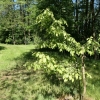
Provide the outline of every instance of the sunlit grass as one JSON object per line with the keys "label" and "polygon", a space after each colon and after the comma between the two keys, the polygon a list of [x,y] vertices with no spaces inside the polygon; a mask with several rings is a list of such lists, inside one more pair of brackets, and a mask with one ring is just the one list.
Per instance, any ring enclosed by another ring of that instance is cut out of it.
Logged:
{"label": "sunlit grass", "polygon": [[0,44],[0,45],[2,48],[0,51],[0,70],[10,69],[12,67],[16,66],[17,62],[15,59],[19,57],[24,53],[29,51],[30,50],[34,48],[34,45],[14,45]]}

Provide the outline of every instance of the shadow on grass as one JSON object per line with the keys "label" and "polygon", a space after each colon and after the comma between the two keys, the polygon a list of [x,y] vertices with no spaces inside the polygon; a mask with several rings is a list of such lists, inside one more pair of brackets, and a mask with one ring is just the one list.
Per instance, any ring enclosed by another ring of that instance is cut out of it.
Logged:
{"label": "shadow on grass", "polygon": [[[86,63],[87,69],[86,69],[92,76],[92,82],[96,84],[99,83],[100,86],[100,61],[98,60],[91,59],[87,62]],[[98,83],[98,81],[99,81],[99,82]]]}
{"label": "shadow on grass", "polygon": [[100,61],[99,60],[89,59],[86,63],[86,67],[87,65],[86,70],[92,77],[93,78],[88,78],[87,83],[88,81],[87,88],[88,94],[93,97],[95,97],[95,100],[99,100],[100,96],[99,91],[100,93]]}
{"label": "shadow on grass", "polygon": [[[18,61],[17,66],[16,64],[16,68],[11,69],[10,71],[2,72],[2,75],[0,75],[0,80],[1,80],[0,84],[0,88],[1,92],[0,90],[1,99],[3,100],[7,99],[16,100],[19,98],[21,100],[29,100],[27,99],[34,100],[56,100],[51,98],[55,97],[53,98],[55,98],[57,93],[57,98],[58,96],[58,95],[62,93],[65,89],[64,86],[60,86],[60,82],[59,84],[57,84],[53,82],[51,85],[51,81],[56,81],[58,82],[58,80],[55,80],[56,76],[52,78],[51,76],[45,76],[47,75],[43,72],[45,71],[35,71],[31,69],[32,70],[26,70],[28,69],[23,66],[23,64],[24,64],[28,61],[33,61],[36,59],[31,55],[35,52],[41,51],[42,53],[42,50],[33,49],[28,52],[23,53],[20,57],[19,57],[14,60]],[[4,93],[3,95],[1,94]],[[7,92],[4,92],[5,91]]]}
{"label": "shadow on grass", "polygon": [[[100,84],[100,66],[99,68],[100,64],[100,61],[96,60],[93,60],[89,59],[89,61],[87,63],[87,70],[90,74],[91,72],[92,77],[93,78],[89,80],[89,84],[92,84],[88,87],[91,88],[92,85],[94,89],[94,87],[97,88],[98,88],[98,92],[100,88],[99,88]],[[56,52],[56,50],[52,50],[48,49],[50,50],[44,49],[39,49],[41,50],[35,49],[34,49],[29,52],[27,52],[22,55],[22,59],[24,62],[27,61],[32,60],[33,61],[36,59],[31,55],[35,52],[45,52],[43,51],[48,52],[46,51],[52,52],[50,51],[55,52]],[[47,84],[52,84],[51,88],[54,84],[55,86],[58,85],[60,87],[59,85],[61,83],[58,82],[60,81],[55,79],[57,79],[55,75],[56,74],[49,76],[48,77],[46,73],[45,78],[49,79],[48,80],[48,82],[46,82],[46,84],[49,83]],[[58,88],[61,92],[62,90],[65,91],[65,89],[60,90],[60,88],[59,88]],[[65,87],[66,86],[61,85],[62,86],[63,86],[64,89]],[[66,88],[66,92],[68,89],[70,88]],[[68,83],[67,86],[70,86]],[[40,87],[42,87],[41,84]],[[48,96],[48,94],[45,95]],[[58,84],[55,83],[59,83],[59,84]],[[98,95],[97,97],[99,98]],[[53,79],[52,77],[53,75]],[[45,86],[45,82],[44,85]],[[92,91],[94,91],[93,89]]]}
{"label": "shadow on grass", "polygon": [[56,50],[48,49],[32,49],[28,52],[23,53],[20,57],[14,59],[17,61],[18,60],[24,62],[22,63],[26,63],[28,61],[36,60],[32,55],[33,53],[38,52],[56,52]]}
{"label": "shadow on grass", "polygon": [[0,46],[0,50],[2,50],[7,49],[3,46]]}
{"label": "shadow on grass", "polygon": [[[51,86],[50,83],[45,76],[44,72],[42,71],[38,71],[28,70],[24,68],[21,69],[21,66],[19,70],[19,68],[18,66],[17,68],[15,68],[9,71],[4,72],[3,71],[1,76],[0,74],[0,81],[1,79],[0,86],[0,98],[3,100],[17,100],[19,97],[19,100],[30,100],[28,99],[33,100],[56,100],[51,98],[53,98],[52,95],[52,91],[54,91],[54,86]],[[50,91],[48,92],[47,90],[49,89]],[[51,99],[46,99],[49,98]],[[55,88],[56,90],[56,87]]]}

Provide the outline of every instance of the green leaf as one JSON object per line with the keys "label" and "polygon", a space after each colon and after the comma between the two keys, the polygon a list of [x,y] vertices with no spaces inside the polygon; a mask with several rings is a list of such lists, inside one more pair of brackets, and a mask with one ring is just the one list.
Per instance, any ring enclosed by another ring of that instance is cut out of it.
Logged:
{"label": "green leaf", "polygon": [[44,64],[45,62],[46,64],[46,58],[44,56],[42,60]]}
{"label": "green leaf", "polygon": [[76,80],[77,79],[78,79],[79,76],[77,72],[75,75]]}
{"label": "green leaf", "polygon": [[73,77],[72,79],[72,75],[69,75],[69,80],[71,80],[72,82]]}
{"label": "green leaf", "polygon": [[70,51],[71,56],[74,56],[75,52],[76,51]]}

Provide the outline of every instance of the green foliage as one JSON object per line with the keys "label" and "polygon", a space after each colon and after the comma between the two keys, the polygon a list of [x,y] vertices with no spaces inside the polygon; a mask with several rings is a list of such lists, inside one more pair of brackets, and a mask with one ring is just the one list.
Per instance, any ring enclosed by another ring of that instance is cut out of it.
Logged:
{"label": "green foliage", "polygon": [[[82,78],[85,77],[86,73],[81,72],[81,66],[83,69],[84,65],[84,61],[83,57],[86,53],[90,54],[90,56],[94,54],[94,53],[99,51],[100,48],[98,47],[100,46],[99,42],[99,38],[98,37],[98,41],[91,37],[87,39],[86,43],[82,45],[78,42],[69,34],[65,31],[65,26],[67,26],[67,22],[63,19],[61,18],[57,20],[54,16],[52,12],[48,9],[47,8],[44,12],[37,16],[36,22],[36,26],[41,29],[40,30],[39,35],[41,39],[41,43],[39,44],[37,48],[40,49],[47,49],[47,53],[46,51],[38,52],[33,53],[33,56],[35,59],[33,63],[30,63],[32,64],[28,66],[29,69],[33,68],[35,70],[44,70],[44,72],[51,75],[54,74],[57,76],[57,79],[61,78],[65,83],[71,82],[71,84],[74,82],[81,81],[82,83]],[[57,51],[55,52],[48,51],[50,50],[50,49],[53,50]],[[83,89],[79,90],[79,94],[81,91]],[[84,82],[87,80],[83,79]],[[70,54],[68,58],[68,53]],[[26,65],[27,67],[28,63],[28,61]],[[88,73],[86,74],[89,76],[90,76]],[[78,88],[82,88],[81,86]],[[79,62],[78,63],[78,64],[75,63]],[[77,61],[78,58],[79,60]],[[84,77],[83,75],[84,73]],[[79,58],[78,57],[79,55]],[[83,84],[84,86],[84,83]]]}
{"label": "green foliage", "polygon": [[70,81],[74,82],[74,80],[76,80],[81,79],[80,74],[80,72],[77,68],[76,70],[75,61],[71,60],[74,58],[70,58],[62,54],[57,53],[53,52],[37,52],[33,54],[33,58],[34,57],[38,58],[36,60],[32,65],[34,69],[35,70],[39,69],[43,69],[47,74],[51,74],[53,73],[57,75],[57,77],[63,79],[65,82]]}
{"label": "green foliage", "polygon": [[89,56],[96,54],[94,53],[100,54],[100,33],[99,36],[97,39],[95,39],[91,36],[92,37],[88,38],[86,44],[84,46],[86,50],[87,53],[91,55]]}
{"label": "green foliage", "polygon": [[74,54],[78,55],[82,55],[86,53],[89,53],[91,55],[96,51],[100,52],[99,51],[100,47],[99,48],[100,44],[99,46],[100,43],[99,42],[100,36],[98,39],[94,39],[91,35],[91,37],[87,39],[86,43],[82,45],[79,43],[65,31],[65,27],[67,24],[67,22],[63,19],[56,20],[54,17],[53,13],[48,9],[47,8],[44,12],[37,17],[36,22],[37,26],[40,27],[41,32],[43,30],[45,30],[44,33],[41,33],[40,31],[39,36],[41,36],[42,40],[46,40],[42,42],[44,43],[41,43],[40,47],[38,48],[49,48],[53,49],[58,48],[59,51],[61,52],[65,50],[66,51],[71,52],[69,53],[73,56]]}
{"label": "green foliage", "polygon": [[[36,23],[40,28],[41,30],[45,30],[45,33],[39,33],[39,34],[42,38],[42,40],[46,40],[40,45],[40,48],[49,48],[53,49],[58,48],[59,51],[61,52],[65,50],[66,51],[70,52],[71,55],[74,55],[75,53],[75,51],[80,51],[78,50],[80,47],[80,43],[76,42],[74,38],[69,35],[71,34],[66,33],[64,25],[67,25],[66,21],[63,19],[56,20],[54,17],[52,12],[48,9],[47,8],[44,12],[37,17]],[[49,23],[49,27],[47,24],[45,23]],[[51,21],[52,23],[49,22]],[[78,55],[78,52],[77,53]]]}
{"label": "green foliage", "polygon": [[[25,66],[28,66],[29,69],[33,68],[35,70],[42,70],[46,73],[47,77],[49,75],[53,77],[56,75],[56,77],[54,81],[59,80],[58,82],[62,81],[61,80],[65,83],[70,83],[69,87],[70,86],[72,86],[74,89],[74,85],[73,84],[77,83],[77,81],[81,80],[82,79],[80,69],[80,59],[77,66],[76,63],[76,58],[77,60],[76,54],[80,54],[82,53],[79,53],[80,47],[80,43],[76,42],[74,38],[69,35],[71,34],[66,33],[64,25],[66,26],[67,24],[65,20],[63,19],[56,20],[54,17],[52,12],[48,9],[46,9],[43,13],[38,16],[36,22],[37,27],[41,28],[40,29],[40,33],[38,35],[40,36],[41,40],[41,41],[37,48],[41,50],[42,49],[47,48],[47,52],[42,52],[36,51],[38,52],[33,53],[33,58],[35,58],[33,62],[34,63],[27,62]],[[67,52],[70,53],[71,56],[69,58],[66,54]],[[81,92],[78,88],[76,92],[76,94],[79,90]],[[57,52],[53,52],[52,50],[55,50]],[[72,90],[72,94],[74,91],[75,90]],[[78,83],[77,85],[76,87],[78,87]],[[51,49],[51,51],[49,51],[50,49]],[[65,55],[64,53],[65,51]],[[68,94],[68,91],[67,92]]]}
{"label": "green foliage", "polygon": [[36,13],[35,14],[36,8],[37,7],[32,4],[30,3],[33,1],[29,0],[31,1],[20,0],[22,1],[17,0],[15,1],[13,0],[9,1],[11,0],[6,1],[8,0],[3,1],[1,0],[1,4],[0,6],[2,9],[0,11],[1,16],[0,17],[0,42],[4,43],[15,44],[28,44],[33,41],[33,25]]}

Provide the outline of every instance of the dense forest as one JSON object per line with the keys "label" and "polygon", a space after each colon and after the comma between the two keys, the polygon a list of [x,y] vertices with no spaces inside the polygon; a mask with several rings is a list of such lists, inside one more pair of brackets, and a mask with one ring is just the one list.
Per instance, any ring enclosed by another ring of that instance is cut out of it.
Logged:
{"label": "dense forest", "polygon": [[[47,78],[51,81],[53,85],[55,84],[59,86],[62,84],[66,86],[66,90],[61,93],[61,91],[55,94],[54,96],[57,97],[58,95],[62,95],[69,94],[72,98],[67,100],[93,100],[91,99],[85,99],[85,98],[87,91],[87,84],[86,82],[88,78],[91,78],[89,71],[95,67],[92,66],[96,66],[95,69],[99,70],[99,64],[96,63],[100,60],[100,0],[1,0],[0,3],[0,43],[7,44],[20,45],[24,44],[25,45],[29,45],[31,44],[36,46],[34,50],[29,52],[31,52],[29,56],[32,58],[31,61],[29,59],[25,62],[23,66],[27,67],[30,71],[30,69],[34,69],[34,71],[38,71],[42,70],[45,74]],[[44,89],[48,95],[54,94],[52,93],[54,92],[49,91],[48,93],[46,89]],[[93,65],[90,65],[91,61],[94,61]],[[66,100],[64,99],[58,99],[61,100]],[[48,87],[50,90],[51,90],[52,89]]]}
{"label": "dense forest", "polygon": [[68,26],[66,27],[65,28],[66,32],[67,32],[79,42],[82,43],[86,42],[86,39],[90,37],[91,36],[93,36],[94,39],[97,39],[99,33],[100,33],[99,29],[100,23],[99,19],[100,15],[100,1],[98,0],[58,0],[47,0],[49,1],[43,0],[4,0],[6,1],[1,0],[0,3],[0,42],[4,43],[17,44],[27,44],[34,40],[34,36],[37,32],[41,31],[40,29],[38,30],[36,26],[35,28],[35,21],[36,17],[40,14],[47,8],[48,8],[53,12],[55,19],[59,19],[62,18],[67,22]]}

